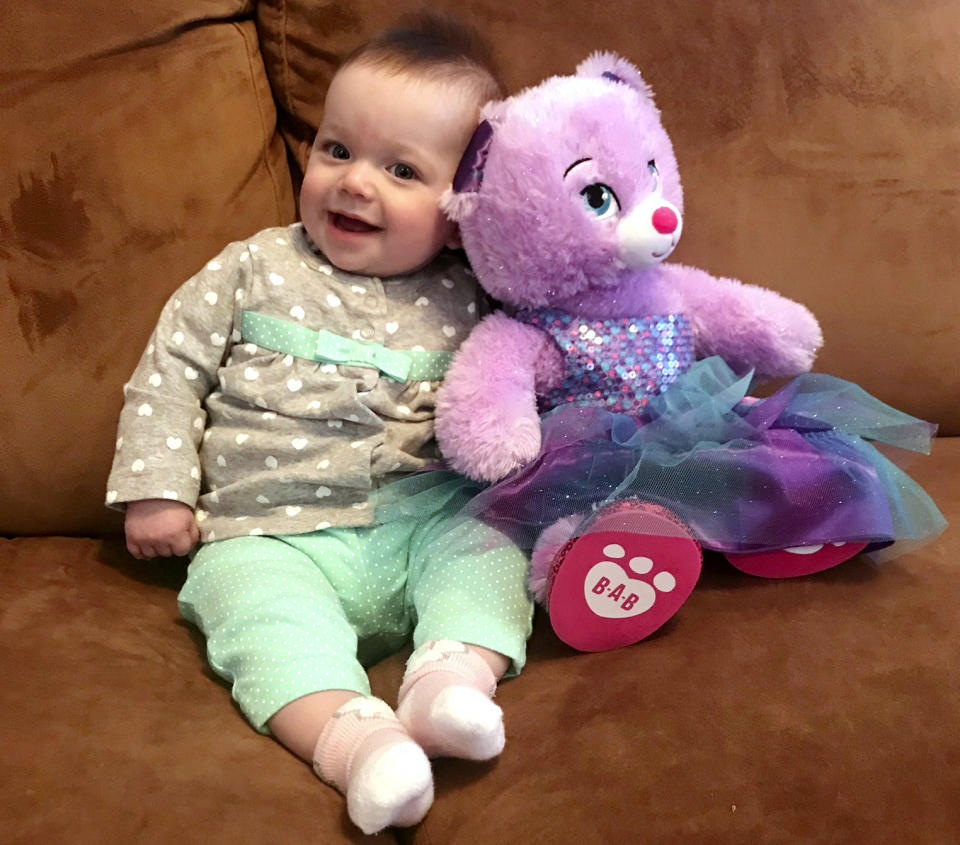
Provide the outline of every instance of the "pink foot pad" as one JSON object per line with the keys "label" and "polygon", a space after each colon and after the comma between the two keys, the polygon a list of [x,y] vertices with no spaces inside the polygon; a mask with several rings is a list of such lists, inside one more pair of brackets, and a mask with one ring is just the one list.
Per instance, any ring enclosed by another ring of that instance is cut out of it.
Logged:
{"label": "pink foot pad", "polygon": [[822,544],[790,548],[768,552],[752,554],[725,554],[726,559],[737,569],[751,575],[768,578],[785,578],[802,576],[825,570],[851,559],[866,548],[867,543],[861,542]]}
{"label": "pink foot pad", "polygon": [[550,573],[548,609],[552,626],[558,637],[572,647],[581,651],[602,651],[632,644],[646,637],[666,622],[688,598],[700,575],[702,556],[700,547],[687,528],[666,509],[646,503],[629,501],[604,508],[593,517],[584,533],[568,542],[558,554]]}

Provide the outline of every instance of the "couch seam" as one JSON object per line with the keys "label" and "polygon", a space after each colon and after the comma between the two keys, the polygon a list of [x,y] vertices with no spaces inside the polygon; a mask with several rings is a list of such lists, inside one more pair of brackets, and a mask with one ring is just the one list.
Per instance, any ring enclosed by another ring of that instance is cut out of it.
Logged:
{"label": "couch seam", "polygon": [[270,161],[269,150],[272,134],[268,132],[265,117],[260,99],[257,95],[256,72],[253,63],[251,52],[251,45],[240,24],[234,22],[233,26],[237,29],[246,47],[249,77],[254,89],[256,110],[260,121],[262,142],[261,147],[261,156],[262,162],[269,175],[273,185],[275,206],[278,220],[284,219],[283,209],[280,197],[280,188],[277,175]]}
{"label": "couch seam", "polygon": [[282,79],[284,95],[284,106],[287,112],[291,114],[293,113],[289,75],[288,46],[287,32],[288,22],[288,5],[287,0],[280,0],[281,10],[281,47],[280,51],[282,70]]}

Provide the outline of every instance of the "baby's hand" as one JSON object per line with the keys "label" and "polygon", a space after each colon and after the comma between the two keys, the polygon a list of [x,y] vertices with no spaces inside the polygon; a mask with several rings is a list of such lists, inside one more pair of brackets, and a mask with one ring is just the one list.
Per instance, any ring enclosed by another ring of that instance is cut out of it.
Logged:
{"label": "baby's hand", "polygon": [[186,555],[199,540],[199,531],[192,508],[178,501],[159,499],[147,499],[128,503],[125,520],[125,528],[128,550],[135,558],[144,559],[160,556]]}

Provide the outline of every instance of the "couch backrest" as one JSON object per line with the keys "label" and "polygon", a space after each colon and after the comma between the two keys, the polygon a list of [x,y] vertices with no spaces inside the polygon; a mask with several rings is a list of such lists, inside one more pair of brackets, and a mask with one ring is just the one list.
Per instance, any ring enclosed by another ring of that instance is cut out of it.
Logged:
{"label": "couch backrest", "polygon": [[276,132],[273,101],[260,56],[252,4],[233,0],[177,0],[132,4],[93,0],[82,4],[11,4],[0,16],[0,144],[6,163],[0,170],[0,362],[0,533],[86,533],[117,529],[119,523],[103,507],[103,487],[114,449],[122,386],[139,357],[161,307],[172,291],[228,241],[296,217],[284,146]]}
{"label": "couch backrest", "polygon": [[[576,0],[518,3],[500,0],[442,0],[438,4],[470,18],[490,36],[512,91],[555,73],[569,73],[591,50],[616,50],[637,63],[652,87],[676,148],[685,187],[685,234],[672,259],[775,289],[810,306],[823,324],[826,343],[815,369],[849,378],[896,406],[941,424],[941,433],[960,434],[960,368],[952,365],[960,336],[960,40],[960,4],[946,0],[893,3],[870,0],[710,0],[670,3],[609,2],[589,5]],[[336,57],[400,14],[421,7],[420,0],[357,0],[318,7],[316,0],[260,0],[258,18],[265,60],[281,112],[280,127],[302,165],[323,107],[315,87],[328,82]]]}
{"label": "couch backrest", "polygon": [[[0,179],[0,533],[99,533],[120,527],[101,505],[124,383],[138,357],[169,293],[229,240],[295,218],[294,189],[283,140],[302,165],[337,57],[421,0],[260,0],[170,0],[133,6],[94,0],[81,5],[15,4],[0,14],[0,143],[8,163]],[[816,368],[856,380],[888,402],[940,423],[942,433],[960,433],[960,369],[953,364],[960,322],[960,211],[960,62],[960,6],[948,0],[920,0],[911,4],[818,0],[584,4],[578,0],[518,4],[501,0],[436,2],[476,22],[492,39],[512,89],[567,71],[593,49],[618,50],[639,65],[653,88],[676,147],[685,182],[687,218],[677,260],[774,288],[811,306],[823,323],[827,343]]]}

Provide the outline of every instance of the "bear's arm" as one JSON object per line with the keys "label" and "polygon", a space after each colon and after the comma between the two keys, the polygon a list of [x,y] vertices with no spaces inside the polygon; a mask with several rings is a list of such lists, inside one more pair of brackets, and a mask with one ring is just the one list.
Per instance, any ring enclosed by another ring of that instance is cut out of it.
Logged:
{"label": "bear's arm", "polygon": [[442,452],[453,469],[478,480],[495,481],[536,457],[540,449],[540,429],[536,396],[563,380],[564,363],[561,351],[545,333],[496,312],[476,326],[456,354],[438,394],[436,416],[436,436]]}
{"label": "bear's arm", "polygon": [[735,279],[715,277],[700,269],[677,264],[663,264],[656,270],[660,281],[681,299],[684,311],[691,317],[694,326],[697,357],[722,356],[735,372],[743,374],[753,369],[761,380],[793,375],[810,370],[823,340],[821,329],[814,315],[804,306],[768,289],[743,283]]}

